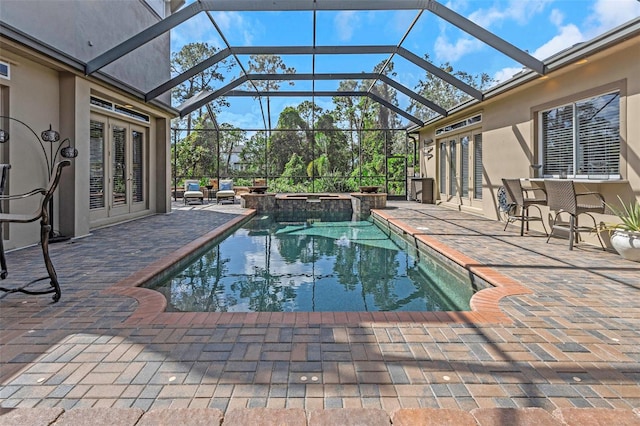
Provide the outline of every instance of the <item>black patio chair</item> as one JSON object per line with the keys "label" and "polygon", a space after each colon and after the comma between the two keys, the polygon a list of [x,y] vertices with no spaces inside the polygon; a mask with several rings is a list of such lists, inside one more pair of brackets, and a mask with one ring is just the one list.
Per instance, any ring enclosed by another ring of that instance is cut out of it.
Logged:
{"label": "black patio chair", "polygon": [[[50,257],[48,249],[49,236],[52,225],[50,222],[48,207],[52,197],[59,183],[63,168],[71,164],[70,160],[63,160],[56,164],[54,173],[51,177],[47,188],[38,188],[24,194],[14,195],[4,195],[0,196],[0,202],[7,200],[24,199],[32,196],[41,195],[42,197],[38,206],[34,212],[26,214],[0,213],[0,228],[5,223],[29,223],[40,219],[40,242],[46,269],[48,273],[47,277],[39,278],[35,279],[20,287],[0,287],[0,290],[7,293],[13,293],[18,292],[33,295],[53,293],[53,300],[55,304],[60,298],[61,292],[56,272]],[[4,246],[0,244],[0,259],[2,263],[2,274],[0,278],[5,279],[7,275]],[[41,289],[29,289],[28,287],[36,283],[48,279],[50,280],[49,286]]]}

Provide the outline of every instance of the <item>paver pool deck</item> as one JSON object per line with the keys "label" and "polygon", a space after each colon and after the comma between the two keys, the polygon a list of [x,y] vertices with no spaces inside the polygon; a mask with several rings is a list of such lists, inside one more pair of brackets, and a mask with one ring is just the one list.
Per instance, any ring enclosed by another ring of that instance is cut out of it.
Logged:
{"label": "paver pool deck", "polygon": [[[506,283],[476,299],[472,313],[406,314],[210,314],[162,312],[163,297],[133,285],[239,219],[247,212],[236,204],[185,206],[175,203],[171,214],[157,215],[94,231],[89,236],[49,246],[62,286],[62,300],[52,305],[50,295],[8,294],[0,300],[0,408],[0,424],[8,424],[19,413],[46,416],[73,424],[73,414],[98,422],[104,412],[112,424],[140,424],[151,415],[178,415],[184,420],[216,411],[225,424],[252,424],[239,408],[264,416],[263,408],[292,410],[271,411],[313,424],[340,424],[339,413],[348,421],[382,418],[383,424],[413,424],[430,409],[436,408],[444,416],[467,416],[452,424],[512,424],[510,415],[531,413],[558,424],[590,424],[578,415],[585,407],[593,419],[619,419],[608,424],[640,424],[640,264],[624,260],[616,254],[583,243],[570,252],[567,241],[533,233],[521,237],[517,225],[502,231],[505,224],[437,206],[391,201],[382,213],[389,222],[401,225],[426,244],[432,245],[488,279]],[[8,286],[45,273],[38,246],[7,253],[9,276],[1,285]],[[138,414],[121,421],[117,413]],[[27,411],[5,410],[13,408],[36,408]]]}

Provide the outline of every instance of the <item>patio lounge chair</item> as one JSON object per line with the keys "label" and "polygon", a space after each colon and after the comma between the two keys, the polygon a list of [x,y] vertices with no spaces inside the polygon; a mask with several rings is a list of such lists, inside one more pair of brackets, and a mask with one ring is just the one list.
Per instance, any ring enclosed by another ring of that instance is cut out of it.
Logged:
{"label": "patio lounge chair", "polygon": [[185,189],[183,197],[184,202],[185,206],[190,200],[195,199],[199,199],[202,205],[204,202],[204,195],[200,188],[199,181],[197,180],[184,180],[184,189]]}
{"label": "patio lounge chair", "polygon": [[[524,236],[525,225],[528,232],[529,229],[529,222],[534,221],[541,221],[546,236],[548,234],[542,216],[542,212],[539,205],[547,205],[546,194],[540,198],[528,196],[528,192],[540,191],[544,193],[544,189],[540,188],[523,188],[520,179],[502,179],[503,184],[507,192],[509,203],[515,203],[515,208],[509,213],[504,231],[510,223],[517,221],[521,222],[520,236]],[[529,209],[534,206],[539,212],[539,216],[530,216]]]}
{"label": "patio lounge chair", "polygon": [[[61,292],[56,273],[48,251],[49,236],[52,226],[49,222],[49,204],[59,183],[63,167],[69,166],[72,163],[68,160],[64,160],[57,163],[55,167],[55,172],[51,177],[47,188],[38,188],[24,194],[0,196],[0,202],[7,200],[24,199],[32,196],[39,195],[43,196],[37,208],[34,212],[26,214],[14,213],[0,213],[0,228],[5,223],[30,223],[40,219],[40,243],[42,250],[46,269],[48,273],[47,277],[35,279],[20,287],[7,288],[5,287],[0,287],[0,291],[8,293],[19,292],[32,295],[54,293],[52,301],[57,302],[60,298]],[[29,289],[28,287],[37,282],[50,279],[50,286],[43,289]],[[5,264],[4,247],[0,245],[3,270],[0,278],[5,279],[7,275]]]}
{"label": "patio lounge chair", "polygon": [[219,189],[216,193],[216,200],[218,204],[222,201],[227,200],[231,200],[235,204],[235,196],[236,194],[233,188],[233,180],[229,179],[220,180]]}
{"label": "patio lounge chair", "polygon": [[[547,239],[547,243],[556,231],[564,231],[569,233],[569,249],[573,251],[574,241],[578,242],[580,238],[579,232],[595,232],[603,250],[606,249],[599,234],[596,219],[589,213],[598,213],[603,214],[605,210],[605,204],[603,196],[596,192],[592,192],[576,193],[574,182],[570,180],[552,180],[546,179],[544,182],[548,197],[548,205],[550,210],[555,212],[551,226],[551,232]],[[585,214],[590,217],[593,222],[594,227],[579,226],[577,217],[581,214]],[[563,212],[569,214],[569,222],[562,222],[558,219]]]}

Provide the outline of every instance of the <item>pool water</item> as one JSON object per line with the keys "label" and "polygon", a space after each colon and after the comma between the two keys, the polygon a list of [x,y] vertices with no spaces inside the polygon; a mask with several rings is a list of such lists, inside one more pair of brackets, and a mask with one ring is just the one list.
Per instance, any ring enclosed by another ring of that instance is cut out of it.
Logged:
{"label": "pool water", "polygon": [[167,280],[148,286],[166,295],[169,311],[212,312],[301,312],[340,311],[452,311],[469,310],[469,301],[474,291],[468,275],[450,268],[411,250],[401,238],[388,235],[370,220],[325,221],[321,220],[277,221],[269,216],[259,216],[250,220]]}

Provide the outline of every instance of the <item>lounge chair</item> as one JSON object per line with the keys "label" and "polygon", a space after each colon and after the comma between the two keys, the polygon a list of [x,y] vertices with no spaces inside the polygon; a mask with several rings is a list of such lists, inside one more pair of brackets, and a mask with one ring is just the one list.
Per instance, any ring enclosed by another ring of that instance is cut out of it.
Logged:
{"label": "lounge chair", "polygon": [[235,198],[236,194],[233,188],[233,180],[229,179],[220,180],[219,189],[216,193],[216,200],[218,204],[222,201],[226,200],[230,200],[235,204]]}
{"label": "lounge chair", "polygon": [[204,202],[204,195],[200,188],[199,181],[197,180],[184,180],[184,189],[185,189],[183,197],[184,202],[185,206],[191,200],[195,199],[199,199],[202,205]]}

